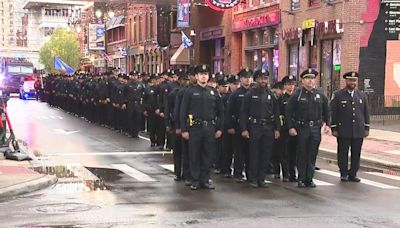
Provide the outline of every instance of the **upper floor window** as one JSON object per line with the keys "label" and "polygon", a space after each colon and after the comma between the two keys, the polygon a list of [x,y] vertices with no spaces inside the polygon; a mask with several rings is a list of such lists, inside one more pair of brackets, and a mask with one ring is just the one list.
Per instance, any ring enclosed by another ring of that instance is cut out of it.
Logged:
{"label": "upper floor window", "polygon": [[300,0],[291,0],[291,9],[292,11],[296,10],[300,8]]}
{"label": "upper floor window", "polygon": [[309,7],[320,6],[321,4],[321,0],[309,0]]}

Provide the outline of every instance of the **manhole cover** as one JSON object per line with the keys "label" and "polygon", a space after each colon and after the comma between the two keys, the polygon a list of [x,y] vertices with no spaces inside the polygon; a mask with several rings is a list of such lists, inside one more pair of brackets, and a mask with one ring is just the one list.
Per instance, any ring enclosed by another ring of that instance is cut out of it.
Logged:
{"label": "manhole cover", "polygon": [[43,213],[48,213],[53,214],[62,213],[81,212],[101,208],[98,206],[86,204],[74,203],[62,203],[60,204],[51,204],[43,205],[33,208],[36,212]]}

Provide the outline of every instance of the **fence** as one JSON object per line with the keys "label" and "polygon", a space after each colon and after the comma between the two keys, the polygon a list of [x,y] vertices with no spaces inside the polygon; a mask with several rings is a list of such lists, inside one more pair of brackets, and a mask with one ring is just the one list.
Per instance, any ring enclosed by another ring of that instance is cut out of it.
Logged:
{"label": "fence", "polygon": [[400,120],[400,95],[391,96],[387,96],[372,94],[368,94],[367,97],[370,112],[371,120],[379,120],[383,121],[388,120]]}

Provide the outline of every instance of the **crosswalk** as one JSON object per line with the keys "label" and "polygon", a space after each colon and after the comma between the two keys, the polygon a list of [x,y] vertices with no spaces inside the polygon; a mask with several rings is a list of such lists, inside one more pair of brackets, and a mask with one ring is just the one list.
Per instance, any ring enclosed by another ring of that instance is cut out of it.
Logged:
{"label": "crosswalk", "polygon": [[[360,172],[361,177],[362,176],[360,185],[364,185],[378,189],[387,190],[400,190],[400,177],[377,172]],[[134,182],[144,183],[159,182],[163,180],[159,173],[155,174],[149,174],[139,169],[135,168],[128,164],[111,164],[107,166],[122,172],[131,178],[133,178]],[[314,181],[317,186],[322,187],[340,187],[341,183],[339,178],[341,173],[325,169],[322,169],[318,171],[317,170]],[[155,169],[160,169],[168,171],[169,174],[172,175],[174,171],[174,164],[158,164]],[[218,177],[216,177],[216,182],[218,182]],[[273,180],[269,183],[275,182],[277,181]],[[389,182],[392,184],[387,184]]]}

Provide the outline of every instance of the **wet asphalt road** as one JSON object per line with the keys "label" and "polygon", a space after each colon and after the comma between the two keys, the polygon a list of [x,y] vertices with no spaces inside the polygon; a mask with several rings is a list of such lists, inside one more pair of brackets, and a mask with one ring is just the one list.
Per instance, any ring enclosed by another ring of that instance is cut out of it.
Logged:
{"label": "wet asphalt road", "polygon": [[171,168],[172,158],[170,153],[150,150],[148,141],[144,139],[133,139],[103,127],[88,123],[84,120],[36,101],[22,101],[13,98],[9,103],[9,111],[18,138],[23,139],[38,156],[39,160],[34,163],[39,171],[56,174],[60,177],[58,184],[47,189],[0,203],[0,227],[165,227],[353,227],[400,227],[400,178],[361,171],[358,176],[365,178],[361,184],[341,183],[336,175],[338,167],[321,161],[317,162],[323,170],[315,175],[319,185],[316,189],[298,189],[295,184],[273,180],[269,189],[253,189],[244,184],[237,184],[230,179],[214,176],[216,190],[191,191],[180,182],[174,182]]}

